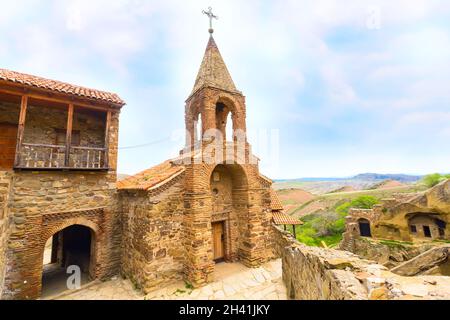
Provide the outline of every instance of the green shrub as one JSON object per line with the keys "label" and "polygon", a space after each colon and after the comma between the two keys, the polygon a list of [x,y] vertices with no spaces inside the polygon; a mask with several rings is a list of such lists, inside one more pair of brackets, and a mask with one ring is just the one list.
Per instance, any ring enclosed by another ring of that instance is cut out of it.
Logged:
{"label": "green shrub", "polygon": [[348,214],[350,208],[370,209],[379,202],[374,196],[363,195],[351,201],[346,202],[336,207],[335,212],[315,213],[302,217],[304,224],[297,228],[297,240],[309,246],[322,246],[322,241],[326,243],[327,246],[335,246],[342,240],[342,234],[345,230],[345,218]]}
{"label": "green shrub", "polygon": [[449,178],[450,178],[450,175],[442,175],[438,173],[433,173],[435,174],[429,174],[422,178],[422,183],[426,185],[426,186],[430,188],[435,186],[441,182]]}

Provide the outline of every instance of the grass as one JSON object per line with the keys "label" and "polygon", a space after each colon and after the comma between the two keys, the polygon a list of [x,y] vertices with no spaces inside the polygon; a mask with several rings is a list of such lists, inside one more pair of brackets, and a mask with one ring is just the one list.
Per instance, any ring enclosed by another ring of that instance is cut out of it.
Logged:
{"label": "grass", "polygon": [[392,240],[380,240],[379,243],[390,247],[401,247],[413,245],[413,243],[411,242],[400,241]]}
{"label": "grass", "polygon": [[[370,209],[380,201],[375,197],[370,195],[361,195],[349,201],[346,202],[341,199],[332,205],[334,213],[332,211],[317,213],[313,213],[302,217],[303,224],[296,229],[296,236],[297,240],[307,245],[321,247],[325,246],[330,247],[334,247],[340,243],[342,239],[342,235],[345,230],[345,218],[348,214],[350,208],[355,208]],[[288,228],[292,233],[292,226]]]}
{"label": "grass", "polygon": [[326,206],[328,210],[334,210],[338,206],[345,202],[351,201],[361,196],[368,195],[373,196],[379,199],[388,198],[394,193],[412,193],[424,191],[428,188],[423,185],[410,185],[406,186],[388,189],[372,190],[360,190],[349,192],[336,193],[332,193],[320,195],[313,199],[301,204],[294,209],[291,209],[290,214],[293,215],[304,209],[310,205],[316,202],[322,203]]}

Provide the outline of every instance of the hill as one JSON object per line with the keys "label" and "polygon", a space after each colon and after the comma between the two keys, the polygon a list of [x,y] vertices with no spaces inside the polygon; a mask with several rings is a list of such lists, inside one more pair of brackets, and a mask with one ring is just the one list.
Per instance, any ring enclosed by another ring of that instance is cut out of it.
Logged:
{"label": "hill", "polygon": [[360,174],[353,177],[353,179],[358,180],[367,180],[394,180],[403,183],[414,183],[418,181],[423,177],[421,176],[416,175],[396,174],[388,174],[368,173],[363,173],[365,174]]}
{"label": "hill", "polygon": [[296,209],[298,206],[303,204],[316,198],[317,197],[309,192],[299,189],[285,189],[283,190],[278,190],[277,192],[278,196],[284,207],[285,211],[289,213],[292,210]]}
{"label": "hill", "polygon": [[345,187],[341,187],[330,192],[328,193],[336,193],[349,192],[353,192],[358,190],[351,186],[343,186]]}
{"label": "hill", "polygon": [[395,180],[385,180],[381,182],[379,182],[374,184],[370,189],[374,190],[375,189],[379,189],[377,190],[384,189],[388,189],[401,187],[405,187],[406,185],[402,183]]}

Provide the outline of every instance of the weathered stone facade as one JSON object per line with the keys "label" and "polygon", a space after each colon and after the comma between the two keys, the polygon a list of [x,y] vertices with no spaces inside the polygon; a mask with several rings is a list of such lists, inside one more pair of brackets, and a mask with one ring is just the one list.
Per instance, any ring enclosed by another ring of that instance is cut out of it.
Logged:
{"label": "weathered stone facade", "polygon": [[120,195],[123,228],[122,261],[122,274],[131,280],[135,286],[146,292],[153,288],[182,278],[186,255],[182,245],[183,239],[183,215],[184,211],[183,200],[183,190],[182,175],[173,184],[152,192],[142,191],[123,191]]}
{"label": "weathered stone facade", "polygon": [[[24,166],[28,165],[25,151],[27,144],[39,145],[42,150],[46,148],[51,157],[54,157],[52,163],[35,155],[28,168],[23,167],[17,168],[17,163],[9,168],[2,168],[0,175],[0,293],[1,299],[34,299],[40,296],[42,284],[44,246],[47,240],[69,227],[77,225],[86,227],[92,232],[91,255],[89,273],[92,279],[99,279],[119,273],[120,267],[121,224],[117,198],[116,177],[118,133],[120,105],[95,101],[88,101],[78,96],[63,95],[58,92],[49,95],[34,88],[28,89],[26,96],[15,87],[10,88],[9,83],[3,81],[0,85],[0,123],[24,128],[18,144]],[[73,115],[71,122],[73,136],[70,153],[76,152],[72,147],[79,146],[86,147],[88,158],[92,148],[104,147],[109,161],[107,169],[98,169],[91,167],[80,169],[74,167],[62,169],[54,168],[42,168],[37,164],[64,163],[64,152],[58,155],[55,150],[65,147],[69,105],[72,105]],[[62,141],[57,139],[58,129],[63,131]],[[75,142],[75,133],[79,137],[79,141]]]}
{"label": "weathered stone facade", "polygon": [[351,209],[349,215],[346,219],[346,230],[341,247],[346,250],[352,251],[354,239],[362,236],[361,227],[361,221],[370,223],[370,232],[372,237],[376,239],[385,239],[414,242],[424,242],[434,240],[450,240],[450,180],[447,180],[425,192],[418,194],[413,194],[408,196],[402,195],[397,198],[388,199],[384,199],[380,205],[376,205],[373,209],[368,210],[358,209]]}
{"label": "weathered stone facade", "polygon": [[[270,229],[271,214],[270,201],[270,191],[271,181],[260,175],[257,160],[251,153],[246,138],[246,109],[244,96],[236,90],[212,36],[209,41],[193,92],[186,102],[185,112],[186,132],[186,144],[179,157],[120,182],[119,186],[123,216],[123,273],[146,291],[167,281],[182,278],[198,287],[212,281],[215,263],[214,254],[213,224],[222,223],[223,259],[227,261],[240,261],[247,266],[255,268],[273,257],[272,239]],[[233,123],[233,141],[226,141],[226,122],[230,115]],[[198,137],[196,127],[200,118],[202,126]]]}
{"label": "weathered stone facade", "polygon": [[278,250],[278,255],[282,257],[283,269],[283,280],[287,288],[288,298],[299,300],[407,300],[415,299],[434,300],[450,300],[450,277],[438,276],[428,276],[406,277],[395,274],[389,271],[384,267],[369,260],[364,260],[349,252],[337,250],[309,247],[298,242],[288,233],[274,227],[274,235]]}

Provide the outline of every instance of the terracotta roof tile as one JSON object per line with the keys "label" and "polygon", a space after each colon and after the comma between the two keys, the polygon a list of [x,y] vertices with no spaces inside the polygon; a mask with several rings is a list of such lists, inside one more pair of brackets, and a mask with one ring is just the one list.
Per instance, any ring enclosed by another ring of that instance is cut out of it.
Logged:
{"label": "terracotta roof tile", "polygon": [[170,180],[185,170],[184,166],[173,164],[170,160],[163,163],[141,172],[133,176],[127,178],[123,180],[117,182],[117,188],[120,190],[148,190],[153,188],[161,184]]}
{"label": "terracotta roof tile", "polygon": [[47,79],[40,77],[3,69],[0,68],[0,80],[2,80],[20,84],[32,87],[54,91],[66,94],[98,100],[121,105],[126,104],[117,94],[83,87],[62,82],[54,80]]}
{"label": "terracotta roof tile", "polygon": [[293,217],[281,211],[275,211],[271,213],[273,214],[273,220],[276,225],[301,225],[304,223],[300,220],[296,219]]}
{"label": "terracotta roof tile", "polygon": [[284,209],[284,208],[281,202],[278,197],[277,193],[272,189],[270,189],[271,203],[271,209],[273,210],[280,211]]}

